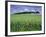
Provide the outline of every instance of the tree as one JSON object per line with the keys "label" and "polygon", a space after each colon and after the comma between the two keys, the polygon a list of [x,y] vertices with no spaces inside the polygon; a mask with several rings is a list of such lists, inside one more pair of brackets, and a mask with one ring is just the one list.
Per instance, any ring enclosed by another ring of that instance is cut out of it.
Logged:
{"label": "tree", "polygon": [[38,10],[36,13],[40,13]]}

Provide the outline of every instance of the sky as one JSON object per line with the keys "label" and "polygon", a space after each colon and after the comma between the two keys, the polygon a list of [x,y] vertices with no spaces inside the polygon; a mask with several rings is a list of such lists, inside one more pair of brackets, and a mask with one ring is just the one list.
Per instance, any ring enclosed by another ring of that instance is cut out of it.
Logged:
{"label": "sky", "polygon": [[34,12],[39,11],[41,14],[42,10],[42,7],[40,6],[35,6],[23,5],[10,5],[10,12],[13,13],[24,12],[28,11],[27,12],[33,11],[31,12]]}

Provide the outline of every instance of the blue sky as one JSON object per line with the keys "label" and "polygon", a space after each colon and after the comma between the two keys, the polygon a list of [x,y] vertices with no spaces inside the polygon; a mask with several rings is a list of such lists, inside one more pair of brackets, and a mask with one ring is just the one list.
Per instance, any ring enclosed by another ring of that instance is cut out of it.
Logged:
{"label": "blue sky", "polygon": [[38,11],[41,13],[42,11],[42,7],[40,6],[35,6],[23,5],[10,5],[10,12],[13,13],[21,12],[28,11],[28,12],[31,11],[35,12]]}

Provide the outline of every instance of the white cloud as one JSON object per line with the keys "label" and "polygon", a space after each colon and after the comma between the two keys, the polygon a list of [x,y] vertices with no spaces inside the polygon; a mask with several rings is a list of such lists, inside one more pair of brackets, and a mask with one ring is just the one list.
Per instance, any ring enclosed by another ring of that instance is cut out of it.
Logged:
{"label": "white cloud", "polygon": [[35,12],[35,10],[33,8],[31,11]]}
{"label": "white cloud", "polygon": [[25,8],[24,11],[29,11],[29,9]]}

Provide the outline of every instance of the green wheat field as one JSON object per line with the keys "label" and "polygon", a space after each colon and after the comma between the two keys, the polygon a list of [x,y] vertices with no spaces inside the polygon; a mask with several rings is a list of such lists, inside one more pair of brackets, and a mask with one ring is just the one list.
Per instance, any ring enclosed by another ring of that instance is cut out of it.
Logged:
{"label": "green wheat field", "polygon": [[40,31],[41,29],[41,22],[42,18],[41,20],[41,15],[33,14],[18,14],[14,15],[16,14],[11,14],[10,17],[10,31],[13,32],[18,32],[31,31]]}

